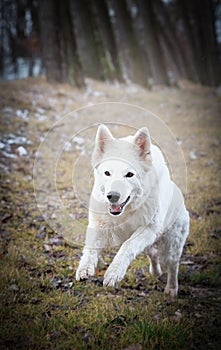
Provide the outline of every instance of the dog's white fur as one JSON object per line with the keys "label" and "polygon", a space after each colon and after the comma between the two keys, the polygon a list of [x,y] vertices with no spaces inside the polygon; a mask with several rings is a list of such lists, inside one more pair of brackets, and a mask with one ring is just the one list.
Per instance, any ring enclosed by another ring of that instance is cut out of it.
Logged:
{"label": "dog's white fur", "polygon": [[[131,261],[146,248],[150,263],[149,272],[158,277],[162,274],[161,265],[166,267],[168,274],[165,293],[176,297],[178,290],[178,276],[179,262],[185,241],[189,232],[189,214],[185,207],[183,197],[180,190],[171,179],[163,156],[159,148],[151,143],[148,128],[141,128],[134,136],[118,139],[113,138],[112,134],[106,126],[100,125],[97,132],[95,149],[92,158],[95,180],[90,200],[89,213],[89,222],[86,235],[86,242],[76,275],[77,280],[86,279],[94,274],[102,249],[111,246],[120,246],[119,250],[106,272],[104,276],[104,286],[116,286],[118,282],[122,280]],[[107,197],[110,191],[118,192],[120,197],[116,205],[112,206]],[[122,211],[113,216],[110,209],[128,200]]]}

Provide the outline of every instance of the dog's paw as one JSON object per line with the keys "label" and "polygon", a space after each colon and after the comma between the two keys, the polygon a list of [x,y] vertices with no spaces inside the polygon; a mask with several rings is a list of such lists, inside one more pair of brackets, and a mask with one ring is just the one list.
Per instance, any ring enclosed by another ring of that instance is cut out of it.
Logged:
{"label": "dog's paw", "polygon": [[79,267],[76,272],[76,280],[78,281],[87,279],[92,276],[94,275],[95,271],[95,270],[93,265],[82,265],[84,266],[79,266]]}
{"label": "dog's paw", "polygon": [[165,294],[171,296],[171,297],[176,298],[178,293],[178,288],[170,288],[166,286],[166,287],[164,291]]}
{"label": "dog's paw", "polygon": [[118,284],[123,278],[125,274],[125,272],[123,268],[117,265],[115,265],[111,264],[107,270],[104,276],[104,278],[103,285],[107,287],[116,287]]}
{"label": "dog's paw", "polygon": [[149,273],[155,277],[160,277],[162,275],[162,271],[160,265],[155,265],[151,263],[150,264],[149,269]]}

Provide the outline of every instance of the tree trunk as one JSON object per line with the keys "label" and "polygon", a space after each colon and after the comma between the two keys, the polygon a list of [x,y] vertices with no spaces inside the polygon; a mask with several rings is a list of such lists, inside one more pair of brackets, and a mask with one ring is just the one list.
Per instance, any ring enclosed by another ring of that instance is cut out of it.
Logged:
{"label": "tree trunk", "polygon": [[90,3],[91,9],[94,16],[96,27],[96,33],[99,40],[100,49],[102,57],[103,68],[106,79],[111,80],[116,79],[120,81],[122,80],[122,75],[120,67],[118,52],[116,42],[111,24],[110,17],[108,13],[108,8],[105,0],[100,0],[95,2],[92,0]]}
{"label": "tree trunk", "polygon": [[153,0],[149,0],[147,3],[145,0],[138,0],[137,3],[138,10],[143,19],[143,24],[145,36],[145,43],[146,51],[148,59],[150,66],[151,75],[153,80],[153,84],[168,84],[168,79],[164,59],[163,55],[163,51],[160,45],[158,34],[158,27],[155,18],[153,7]]}
{"label": "tree trunk", "polygon": [[62,81],[62,77],[61,60],[59,46],[60,48],[59,42],[58,29],[57,23],[55,3],[53,0],[49,0],[45,1],[40,1],[39,8],[39,14],[41,35],[42,55],[48,81],[52,82],[55,81],[59,82]]}
{"label": "tree trunk", "polygon": [[97,42],[95,40],[95,35],[94,30],[95,28],[94,19],[91,12],[88,0],[75,0],[71,2],[74,21],[76,31],[76,35],[77,45],[79,49],[79,54],[81,58],[83,69],[86,75],[93,78],[103,80],[104,76],[103,69],[97,46]]}
{"label": "tree trunk", "polygon": [[201,83],[208,85],[214,86],[219,84],[221,75],[220,62],[218,54],[217,40],[216,38],[215,25],[214,10],[212,1],[208,0],[195,0],[193,3],[193,17],[195,24],[195,30],[198,43],[197,49],[199,54],[198,57],[198,70]]}
{"label": "tree trunk", "polygon": [[62,0],[62,2],[59,2],[59,10],[58,16],[61,20],[60,27],[62,36],[60,40],[63,45],[62,50],[63,48],[63,59],[64,65],[63,63],[64,76],[65,80],[72,86],[76,85],[78,87],[82,87],[85,85],[84,82],[83,72],[78,54],[72,20],[70,12],[69,0]]}
{"label": "tree trunk", "polygon": [[66,82],[79,87],[84,86],[84,81],[83,74],[78,54],[76,42],[70,13],[69,0],[64,0],[61,2],[56,2],[52,0],[45,1],[40,1],[39,8],[39,13],[43,56],[43,60],[46,70],[46,76],[49,81]]}
{"label": "tree trunk", "polygon": [[114,28],[117,45],[120,58],[121,68],[123,75],[124,80],[128,81],[132,81],[139,84],[144,85],[146,84],[146,78],[142,71],[141,56],[140,58],[139,49],[135,36],[130,15],[128,10],[127,5],[125,0],[117,1],[119,0],[109,0],[110,9],[113,13],[112,20],[113,28]]}
{"label": "tree trunk", "polygon": [[129,5],[130,9],[136,9],[135,14],[131,11],[132,23],[138,47],[139,47],[139,53],[140,57],[143,76],[144,82],[144,86],[149,87],[151,87],[152,76],[150,70],[149,59],[147,51],[145,34],[143,21],[143,17],[141,13],[138,9],[137,2],[136,0],[127,0],[127,1]]}
{"label": "tree trunk", "polygon": [[154,2],[155,8],[155,14],[156,18],[159,28],[159,33],[165,46],[166,50],[172,65],[174,65],[177,72],[179,78],[192,79],[192,72],[190,68],[190,63],[183,47],[182,39],[177,33],[176,23],[175,23],[170,19],[173,14],[172,8],[168,9],[168,7],[162,0],[158,0]]}
{"label": "tree trunk", "polygon": [[187,2],[186,0],[179,0],[176,4],[178,7],[178,11],[184,27],[187,46],[187,54],[189,57],[190,66],[192,73],[192,80],[196,82],[200,82],[199,71],[199,61],[198,42],[198,38],[196,38],[196,36],[194,32],[191,24],[192,20],[191,15],[192,11],[191,9],[192,5],[191,2]]}

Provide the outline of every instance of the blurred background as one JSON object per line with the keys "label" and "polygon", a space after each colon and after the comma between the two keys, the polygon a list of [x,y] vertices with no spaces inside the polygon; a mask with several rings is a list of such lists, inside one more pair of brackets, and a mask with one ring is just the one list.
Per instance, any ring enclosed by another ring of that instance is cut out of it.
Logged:
{"label": "blurred background", "polygon": [[45,74],[49,81],[64,82],[79,87],[84,87],[86,77],[104,81],[132,82],[150,88],[154,85],[175,85],[181,79],[185,79],[208,86],[218,86],[221,82],[220,56],[221,36],[221,2],[217,0],[87,0],[64,0],[60,1],[52,0],[43,1],[37,0],[0,0],[0,80],[7,80],[16,79]]}

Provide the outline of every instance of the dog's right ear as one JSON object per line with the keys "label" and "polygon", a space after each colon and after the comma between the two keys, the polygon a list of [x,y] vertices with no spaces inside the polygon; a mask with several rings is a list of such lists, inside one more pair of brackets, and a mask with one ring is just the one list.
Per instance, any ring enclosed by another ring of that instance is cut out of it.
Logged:
{"label": "dog's right ear", "polygon": [[96,142],[95,149],[101,153],[103,153],[105,149],[105,144],[107,140],[112,140],[113,138],[113,137],[109,129],[105,125],[101,124],[98,128],[96,136],[96,140],[94,141]]}

